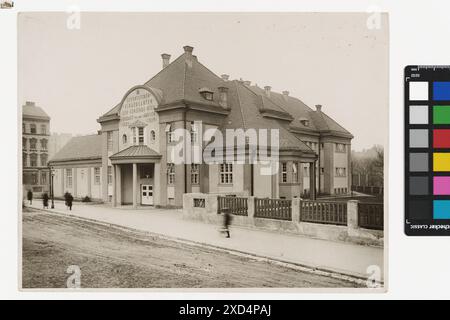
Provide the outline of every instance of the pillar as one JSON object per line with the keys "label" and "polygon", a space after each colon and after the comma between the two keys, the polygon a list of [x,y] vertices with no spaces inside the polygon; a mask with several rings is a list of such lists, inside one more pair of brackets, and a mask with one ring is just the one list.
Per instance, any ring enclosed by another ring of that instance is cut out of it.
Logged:
{"label": "pillar", "polygon": [[136,208],[137,206],[137,164],[135,163],[133,163],[133,207]]}
{"label": "pillar", "polygon": [[122,188],[121,177],[121,169],[120,165],[115,165],[116,181],[116,205],[120,205],[122,204],[122,200],[121,195],[122,197],[122,193],[121,186]]}
{"label": "pillar", "polygon": [[161,169],[161,165],[159,162],[154,164],[153,192],[154,206],[158,206],[161,205],[160,197],[161,195],[161,174],[160,176]]}
{"label": "pillar", "polygon": [[90,198],[92,198],[92,192],[91,187],[92,183],[91,172],[93,169],[90,167],[88,167],[87,170],[87,196]]}
{"label": "pillar", "polygon": [[347,203],[347,224],[348,228],[355,229],[357,229],[359,225],[358,220],[358,205],[359,201],[357,200],[349,200]]}
{"label": "pillar", "polygon": [[316,198],[316,168],[315,161],[310,163],[310,198],[311,200],[315,200]]}
{"label": "pillar", "polygon": [[111,167],[112,173],[112,206],[115,207],[117,206],[117,199],[116,195],[117,191],[116,180],[116,165],[112,165]]}
{"label": "pillar", "polygon": [[73,186],[72,184],[73,190],[73,197],[77,197],[77,168],[73,168],[72,172]]}

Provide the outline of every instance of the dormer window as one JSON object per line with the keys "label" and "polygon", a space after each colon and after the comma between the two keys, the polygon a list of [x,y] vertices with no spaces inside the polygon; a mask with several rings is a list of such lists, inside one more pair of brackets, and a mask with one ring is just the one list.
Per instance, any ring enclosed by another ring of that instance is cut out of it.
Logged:
{"label": "dormer window", "polygon": [[199,89],[199,93],[203,96],[203,98],[209,101],[213,101],[213,91],[210,89],[206,87],[202,87],[204,88]]}
{"label": "dormer window", "polygon": [[308,127],[309,127],[309,120],[306,118],[300,118],[299,120],[302,125]]}

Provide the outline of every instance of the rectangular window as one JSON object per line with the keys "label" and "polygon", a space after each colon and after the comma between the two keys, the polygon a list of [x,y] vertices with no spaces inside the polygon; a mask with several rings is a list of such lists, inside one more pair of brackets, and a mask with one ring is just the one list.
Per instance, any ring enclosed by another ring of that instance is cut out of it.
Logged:
{"label": "rectangular window", "polygon": [[43,140],[40,140],[41,145],[41,149],[43,150],[47,150],[47,140],[45,139],[41,139]]}
{"label": "rectangular window", "polygon": [[341,143],[336,143],[336,152],[345,153],[346,151],[346,145]]}
{"label": "rectangular window", "polygon": [[195,123],[196,122],[191,122],[191,129],[190,133],[191,137],[191,143],[196,143],[198,138],[198,132],[197,127]]}
{"label": "rectangular window", "polygon": [[27,124],[23,123],[23,133],[26,133],[26,125]]}
{"label": "rectangular window", "polygon": [[47,172],[41,172],[41,185],[46,185],[47,183]]}
{"label": "rectangular window", "polygon": [[113,147],[113,133],[112,131],[108,131],[107,134],[107,151],[112,151]]}
{"label": "rectangular window", "polygon": [[174,163],[168,163],[167,166],[167,180],[168,184],[174,184],[175,182],[175,167]]}
{"label": "rectangular window", "polygon": [[233,164],[229,164],[225,163],[226,164],[220,164],[220,183],[223,184],[232,184],[233,182]]}
{"label": "rectangular window", "polygon": [[37,144],[37,140],[33,138],[29,140],[30,142],[30,150],[35,150],[37,149],[36,144]]}
{"label": "rectangular window", "polygon": [[346,168],[338,167],[336,167],[335,170],[335,176],[338,177],[346,177]]}
{"label": "rectangular window", "polygon": [[282,182],[285,183],[287,182],[287,164],[286,162],[282,162],[281,171],[282,169]]}
{"label": "rectangular window", "polygon": [[199,164],[191,164],[191,184],[199,184]]}
{"label": "rectangular window", "polygon": [[304,166],[303,169],[303,176],[305,177],[309,177],[309,166]]}
{"label": "rectangular window", "polygon": [[41,154],[40,157],[41,166],[47,166],[48,155],[46,154]]}
{"label": "rectangular window", "polygon": [[293,172],[292,170],[292,181],[293,183],[297,183],[298,181],[298,164],[295,162],[294,161],[292,168]]}
{"label": "rectangular window", "polygon": [[64,170],[66,171],[66,188],[72,188],[72,182],[73,184],[72,175],[72,169],[68,169]]}
{"label": "rectangular window", "polygon": [[144,129],[143,127],[139,127],[138,130],[138,137],[139,145],[143,145],[144,143]]}
{"label": "rectangular window", "polygon": [[37,154],[31,154],[30,157],[30,166],[32,167],[36,167],[38,166],[37,161]]}
{"label": "rectangular window", "polygon": [[95,167],[94,170],[94,183],[95,185],[99,185],[100,183],[100,178],[101,180],[100,173],[100,167]]}
{"label": "rectangular window", "polygon": [[38,133],[36,131],[36,125],[34,124],[30,124],[30,133],[34,134]]}
{"label": "rectangular window", "polygon": [[108,166],[107,169],[107,177],[108,185],[111,185],[112,183],[112,166]]}
{"label": "rectangular window", "polygon": [[47,134],[47,126],[45,124],[41,124],[41,134]]}

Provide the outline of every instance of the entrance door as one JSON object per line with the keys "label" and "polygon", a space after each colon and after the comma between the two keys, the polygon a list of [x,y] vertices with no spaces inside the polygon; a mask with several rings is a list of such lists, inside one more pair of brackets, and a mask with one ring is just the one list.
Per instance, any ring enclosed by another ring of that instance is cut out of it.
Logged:
{"label": "entrance door", "polygon": [[144,205],[153,205],[153,187],[152,185],[142,184],[141,187],[141,204]]}

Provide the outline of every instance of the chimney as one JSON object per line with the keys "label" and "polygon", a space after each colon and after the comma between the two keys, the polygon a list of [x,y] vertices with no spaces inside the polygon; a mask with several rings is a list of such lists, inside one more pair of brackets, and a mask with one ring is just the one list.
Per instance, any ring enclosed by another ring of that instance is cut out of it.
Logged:
{"label": "chimney", "polygon": [[323,105],[317,104],[316,106],[316,110],[317,112],[321,112],[322,106]]}
{"label": "chimney", "polygon": [[221,76],[222,80],[227,81],[229,80],[229,75],[227,74],[222,74]]}
{"label": "chimney", "polygon": [[192,55],[193,60],[198,61],[197,56],[196,55]]}
{"label": "chimney", "polygon": [[248,87],[251,85],[251,81],[244,81],[244,85]]}
{"label": "chimney", "polygon": [[265,86],[264,88],[266,96],[269,97],[270,97],[271,87],[272,86]]}
{"label": "chimney", "polygon": [[187,46],[187,45],[183,47],[185,53],[191,55],[192,55],[193,49],[195,49],[191,46]]}
{"label": "chimney", "polygon": [[164,53],[160,56],[162,57],[163,69],[167,67],[170,63],[170,61],[171,55],[169,54]]}
{"label": "chimney", "polygon": [[223,107],[228,108],[227,99],[228,88],[226,87],[221,87],[223,86],[219,87],[218,86],[219,94],[219,104]]}
{"label": "chimney", "polygon": [[28,106],[34,106],[35,104],[35,102],[31,101],[26,101],[25,105],[26,104]]}

